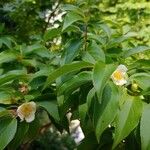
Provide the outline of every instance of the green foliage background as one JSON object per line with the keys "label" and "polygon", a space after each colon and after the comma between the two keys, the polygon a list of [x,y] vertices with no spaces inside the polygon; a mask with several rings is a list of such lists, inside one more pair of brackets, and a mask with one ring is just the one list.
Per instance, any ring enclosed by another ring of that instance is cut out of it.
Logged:
{"label": "green foliage background", "polygon": [[[126,2],[122,0],[57,0],[1,0],[0,3],[0,150],[7,149],[9,150],[22,149],[66,149],[70,150],[75,148],[79,149],[93,150],[130,149],[135,150],[140,149],[145,150],[150,149],[150,132],[149,128],[150,102],[150,39],[150,0],[127,0]],[[21,122],[16,113],[18,106],[28,101],[34,101],[37,105],[36,119],[32,123]],[[69,122],[65,116],[70,110],[73,114],[71,119],[80,119],[82,129],[85,135],[85,139],[77,146],[70,136],[69,129]],[[109,77],[120,63],[127,66],[128,70],[128,83],[123,86],[116,86]],[[64,130],[69,132],[64,135],[60,135]],[[24,93],[19,89],[25,88]]]}

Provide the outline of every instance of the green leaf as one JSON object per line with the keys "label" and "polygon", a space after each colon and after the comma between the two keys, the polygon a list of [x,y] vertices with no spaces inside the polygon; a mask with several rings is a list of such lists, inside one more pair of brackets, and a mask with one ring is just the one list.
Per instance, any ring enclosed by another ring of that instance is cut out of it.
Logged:
{"label": "green leaf", "polygon": [[82,60],[86,62],[91,62],[89,63],[95,64],[96,62],[94,58],[89,54],[90,53],[86,51],[86,52],[83,53]]}
{"label": "green leaf", "polygon": [[105,55],[103,51],[99,45],[94,41],[93,40],[90,46],[89,46],[87,51],[85,53],[83,57],[83,60],[94,64],[98,61],[106,62],[105,61]]}
{"label": "green leaf", "polygon": [[53,67],[47,66],[44,67],[44,65],[40,70],[35,73],[31,75],[31,81],[35,78],[43,76],[47,76],[53,71]]}
{"label": "green leaf", "polygon": [[63,93],[68,93],[69,91],[69,93],[73,91],[77,88],[84,84],[85,83],[92,80],[92,76],[91,72],[83,72],[79,73],[78,75],[76,75],[69,80],[64,83],[58,90],[58,95],[65,94]]}
{"label": "green leaf", "polygon": [[122,43],[123,42],[127,40],[136,36],[138,35],[134,33],[130,33],[130,32],[126,34],[116,38],[112,38],[108,44],[107,43],[107,48],[110,48]]}
{"label": "green leaf", "polygon": [[12,99],[12,95],[7,91],[1,91],[0,94],[0,104],[11,104],[13,100]]}
{"label": "green leaf", "polygon": [[44,58],[51,58],[51,52],[44,46],[38,43],[31,45],[24,48],[23,51],[24,55],[28,56],[29,55],[33,55],[34,54]]}
{"label": "green leaf", "polygon": [[37,61],[34,59],[23,59],[22,61],[21,59],[21,63],[25,66],[31,66],[36,67],[37,65]]}
{"label": "green leaf", "polygon": [[40,44],[37,43],[35,44],[23,47],[23,52],[25,55],[29,55],[35,52],[40,49],[44,49],[45,47]]}
{"label": "green leaf", "polygon": [[60,36],[60,30],[61,32],[60,28],[56,28],[58,29],[54,28],[52,29],[47,30],[45,34],[44,35],[44,40],[47,41],[52,39],[58,36],[59,34]]}
{"label": "green leaf", "polygon": [[58,110],[58,106],[56,102],[57,101],[40,101],[42,102],[37,102],[38,105],[46,109],[49,114],[57,121],[59,121],[60,120]]}
{"label": "green leaf", "polygon": [[21,122],[18,124],[17,131],[14,138],[10,143],[8,146],[8,149],[11,149],[16,150],[23,141],[24,139],[24,137],[27,132],[29,128],[29,124],[25,122]]}
{"label": "green leaf", "polygon": [[81,15],[80,15],[75,12],[72,11],[66,14],[68,15],[65,16],[64,23],[62,29],[63,32],[64,30],[75,22],[81,20],[83,20]]}
{"label": "green leaf", "polygon": [[72,39],[74,40],[70,40],[65,46],[64,51],[62,58],[62,60],[61,64],[63,65],[64,64],[71,63],[73,60],[78,54],[80,50],[80,46],[81,47],[83,42],[82,41],[81,39]]}
{"label": "green leaf", "polygon": [[101,102],[102,93],[105,86],[107,82],[110,78],[111,74],[112,74],[116,67],[116,66],[112,64],[107,64],[109,65],[102,63],[104,62],[97,62],[94,67],[93,74],[93,84],[96,90],[97,95],[98,97],[98,101]]}
{"label": "green leaf", "polygon": [[[3,118],[8,117],[9,117],[13,115],[10,113],[11,112],[5,109],[3,110],[1,110],[0,113],[0,118],[5,117]],[[0,131],[1,131],[1,130],[0,129]]]}
{"label": "green leaf", "polygon": [[94,133],[92,132],[90,132],[81,143],[78,147],[78,150],[96,150],[98,146],[98,144]]}
{"label": "green leaf", "polygon": [[15,60],[17,57],[15,54],[7,51],[3,51],[5,52],[1,52],[0,55],[0,64],[1,64],[5,62],[9,62]]}
{"label": "green leaf", "polygon": [[17,129],[17,120],[15,118],[13,119],[9,117],[10,118],[2,118],[4,117],[0,118],[0,150],[3,150],[9,143],[14,137]]}
{"label": "green leaf", "polygon": [[10,37],[4,36],[6,37],[1,37],[0,39],[0,43],[4,44],[5,45],[10,49],[12,48],[12,43],[15,43],[13,39]]}
{"label": "green leaf", "polygon": [[112,33],[111,34],[111,29],[105,24],[101,24],[100,26],[105,33],[107,34],[108,38],[110,38]]}
{"label": "green leaf", "polygon": [[87,102],[88,110],[90,108],[92,101],[93,97],[94,97],[96,92],[95,89],[96,88],[92,88],[89,92],[87,96]]}
{"label": "green leaf", "polygon": [[146,90],[150,88],[150,83],[149,85],[150,78],[150,74],[146,73],[135,73],[137,74],[132,74],[134,75],[130,76],[130,80],[133,82],[136,82],[141,89]]}
{"label": "green leaf", "polygon": [[41,124],[39,119],[41,114],[42,113],[37,113],[35,118],[32,122],[28,123],[29,128],[28,128],[27,132],[24,137],[24,141],[22,142],[26,143],[30,142],[37,138],[37,137],[39,134],[39,132],[41,128],[42,124]]}
{"label": "green leaf", "polygon": [[150,60],[142,59],[136,61],[129,66],[132,68],[139,68],[144,70],[148,69],[146,70],[150,70],[150,66],[149,63],[150,65]]}
{"label": "green leaf", "polygon": [[74,11],[80,13],[81,13],[81,9],[78,7],[74,5],[68,4],[64,4],[66,5],[63,5],[62,9],[66,11]]}
{"label": "green leaf", "polygon": [[114,119],[117,113],[119,107],[119,103],[120,95],[118,88],[113,84],[109,84],[105,87],[102,98],[103,100],[101,104],[96,104],[94,108],[95,112],[94,110],[94,117],[96,121],[95,123],[96,127],[96,135],[98,140],[99,140],[102,134],[107,127],[108,129],[108,125],[111,124],[111,123]]}
{"label": "green leaf", "polygon": [[50,74],[47,79],[45,84],[44,89],[51,83],[57,79],[59,77],[65,74],[78,70],[85,68],[89,68],[93,67],[93,65],[89,63],[85,62],[73,62],[75,63],[67,64],[59,68]]}
{"label": "green leaf", "polygon": [[127,50],[123,53],[123,57],[126,58],[132,55],[142,52],[149,50],[150,50],[150,47],[146,46],[138,46],[136,47],[135,47],[131,49]]}
{"label": "green leaf", "polygon": [[0,26],[0,32],[1,34],[4,30],[4,23],[1,23]]}
{"label": "green leaf", "polygon": [[6,108],[0,107],[0,113],[3,111],[5,111],[5,109]]}
{"label": "green leaf", "polygon": [[118,116],[116,120],[116,126],[115,130],[114,137],[113,149],[125,138],[129,135],[132,130],[138,125],[141,115],[143,106],[142,107],[142,102],[140,98],[139,97],[135,97],[127,95],[126,94],[126,98],[124,95],[125,102],[118,114]]}
{"label": "green leaf", "polygon": [[81,105],[79,105],[79,115],[81,122],[82,125],[86,125],[83,123],[85,123],[85,119],[87,114],[87,104],[85,103]]}
{"label": "green leaf", "polygon": [[24,70],[15,70],[11,71],[5,74],[0,76],[0,87],[1,85],[16,79],[21,78],[19,79],[23,78],[27,78],[28,77],[26,71]]}
{"label": "green leaf", "polygon": [[106,41],[102,36],[91,33],[87,33],[88,40],[89,39],[96,40],[98,42],[103,45],[107,44],[106,43]]}
{"label": "green leaf", "polygon": [[150,104],[146,105],[145,105],[142,115],[141,119],[140,128],[141,142],[141,149],[144,150],[149,150],[150,146],[150,129],[149,131],[150,123],[150,118],[149,120],[150,112]]}

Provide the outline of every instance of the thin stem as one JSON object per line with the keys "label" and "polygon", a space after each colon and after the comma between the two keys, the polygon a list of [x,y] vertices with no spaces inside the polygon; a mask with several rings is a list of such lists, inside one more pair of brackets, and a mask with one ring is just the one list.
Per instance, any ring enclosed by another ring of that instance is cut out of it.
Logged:
{"label": "thin stem", "polygon": [[45,33],[50,21],[53,16],[54,18],[55,13],[57,10],[60,4],[60,0],[59,0],[56,6],[49,16],[48,19],[48,20],[43,30],[43,35]]}

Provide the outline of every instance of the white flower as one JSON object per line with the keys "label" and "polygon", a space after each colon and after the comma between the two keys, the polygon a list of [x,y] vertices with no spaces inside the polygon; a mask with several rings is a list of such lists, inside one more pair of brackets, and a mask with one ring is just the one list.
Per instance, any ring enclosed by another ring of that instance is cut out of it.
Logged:
{"label": "white flower", "polygon": [[84,134],[80,126],[80,121],[76,119],[77,120],[72,120],[70,123],[69,129],[72,137],[77,145],[85,138]]}
{"label": "white flower", "polygon": [[18,107],[17,111],[17,115],[20,117],[21,121],[26,120],[26,122],[32,122],[35,118],[36,107],[36,103],[34,102],[26,102],[28,103],[24,103]]}
{"label": "white flower", "polygon": [[121,65],[118,66],[116,70],[115,70],[111,76],[111,77],[113,81],[116,85],[123,85],[127,83],[127,73],[126,73],[128,69],[127,68],[126,66],[121,64]]}
{"label": "white flower", "polygon": [[80,121],[78,119],[74,120],[71,120],[72,113],[70,112],[68,113],[67,113],[66,117],[67,117],[69,124],[69,129],[71,136],[74,140],[77,145],[81,144],[80,143],[85,137],[81,127],[80,126]]}

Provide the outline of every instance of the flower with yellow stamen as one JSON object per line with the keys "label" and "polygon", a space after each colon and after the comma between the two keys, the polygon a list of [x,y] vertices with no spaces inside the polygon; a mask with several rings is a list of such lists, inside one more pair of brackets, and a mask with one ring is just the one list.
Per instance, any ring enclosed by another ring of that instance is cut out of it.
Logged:
{"label": "flower with yellow stamen", "polygon": [[17,112],[17,114],[21,120],[21,121],[26,120],[26,122],[32,122],[35,118],[36,107],[36,103],[34,102],[26,102],[28,103],[24,103],[18,107]]}
{"label": "flower with yellow stamen", "polygon": [[126,73],[128,69],[127,70],[126,66],[121,64],[121,65],[118,66],[116,70],[115,70],[111,76],[111,77],[113,81],[116,85],[123,85],[127,83],[127,73]]}

